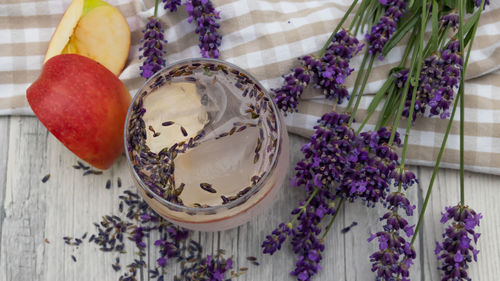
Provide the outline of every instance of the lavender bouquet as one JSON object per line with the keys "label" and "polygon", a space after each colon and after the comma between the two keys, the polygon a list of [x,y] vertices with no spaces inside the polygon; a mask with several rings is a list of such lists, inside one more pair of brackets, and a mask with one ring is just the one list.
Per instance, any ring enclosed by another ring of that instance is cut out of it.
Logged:
{"label": "lavender bouquet", "polygon": [[[305,188],[306,197],[291,211],[292,219],[282,223],[268,235],[262,244],[263,252],[271,255],[282,248],[284,242],[288,239],[296,256],[296,267],[289,273],[301,281],[310,280],[321,268],[320,264],[325,247],[323,240],[333,224],[341,206],[347,203],[361,200],[367,207],[382,207],[388,209],[380,219],[381,230],[367,237],[368,242],[378,242],[378,250],[369,257],[376,280],[410,280],[410,268],[417,254],[413,246],[419,231],[455,113],[459,104],[461,117],[460,152],[460,201],[458,205],[446,208],[441,223],[451,222],[443,235],[444,240],[436,243],[436,255],[441,264],[442,280],[470,280],[467,274],[469,263],[477,260],[478,251],[474,247],[480,235],[476,230],[482,216],[464,204],[464,79],[471,48],[480,17],[488,1],[444,1],[364,0],[359,4],[355,0],[318,55],[298,57],[301,64],[284,77],[283,86],[274,90],[276,103],[286,115],[295,112],[304,89],[311,85],[322,92],[326,98],[336,100],[339,105],[348,100],[343,112],[330,111],[320,118],[309,141],[302,146],[303,159],[296,164],[292,185]],[[423,205],[416,226],[408,223],[416,208],[406,196],[406,192],[418,179],[405,165],[407,147],[412,125],[425,115],[450,119]],[[357,111],[375,60],[383,60],[406,35],[410,35],[401,62],[394,68],[369,105],[367,116],[358,124],[354,123]],[[344,85],[345,80],[353,71],[348,62],[365,47],[366,51],[356,77],[353,91],[349,94]],[[382,108],[375,129],[371,131],[362,130],[382,102]],[[406,117],[406,131],[402,139],[396,129]],[[356,12],[348,28],[341,28],[355,7]],[[432,26],[431,38],[426,41],[424,35],[428,21]],[[357,35],[367,27],[364,44],[359,41]],[[473,15],[464,23],[465,13]]]}

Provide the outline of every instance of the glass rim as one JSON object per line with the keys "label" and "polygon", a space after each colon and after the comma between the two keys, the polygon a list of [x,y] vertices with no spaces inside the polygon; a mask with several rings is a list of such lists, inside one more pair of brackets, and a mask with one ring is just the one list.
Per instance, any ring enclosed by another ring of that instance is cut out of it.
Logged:
{"label": "glass rim", "polygon": [[[137,91],[131,102],[127,112],[124,127],[124,147],[128,166],[135,180],[143,190],[144,188],[147,197],[149,193],[158,201],[169,208],[178,211],[189,213],[207,213],[206,215],[214,214],[214,211],[233,208],[245,202],[260,190],[269,177],[271,173],[276,167],[276,163],[280,154],[282,138],[282,125],[280,121],[283,120],[275,103],[265,87],[251,74],[247,71],[236,65],[220,59],[208,58],[189,58],[176,61],[164,67],[149,78],[144,83]],[[177,204],[167,200],[151,190],[143,181],[136,171],[132,163],[128,149],[128,124],[133,111],[134,104],[146,86],[154,79],[175,67],[188,63],[196,63],[198,62],[202,63],[204,62],[221,64],[235,69],[247,75],[254,83],[260,87],[265,96],[269,98],[271,102],[270,104],[273,108],[275,113],[278,115],[276,119],[277,133],[277,144],[275,150],[276,151],[270,164],[271,168],[264,173],[249,192],[242,196],[228,203],[204,208],[196,207],[191,207]]]}

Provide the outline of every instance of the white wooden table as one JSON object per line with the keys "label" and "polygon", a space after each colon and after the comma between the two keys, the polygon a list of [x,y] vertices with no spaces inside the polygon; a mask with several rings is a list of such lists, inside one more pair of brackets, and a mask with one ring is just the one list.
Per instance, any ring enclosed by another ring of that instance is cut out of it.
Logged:
{"label": "white wooden table", "polygon": [[[0,117],[0,281],[63,280],[117,280],[119,275],[112,270],[111,265],[117,255],[100,252],[95,245],[84,243],[78,249],[64,245],[62,237],[66,235],[77,236],[94,229],[92,223],[99,220],[102,215],[117,212],[118,196],[126,188],[133,188],[123,157],[101,176],[83,176],[81,171],[72,168],[77,158],[65,148],[33,117]],[[303,191],[285,185],[281,191],[276,203],[263,215],[236,229],[214,233],[194,233],[206,251],[211,252],[219,248],[225,249],[228,255],[234,255],[236,267],[249,266],[249,271],[237,280],[296,280],[288,275],[295,263],[294,255],[288,246],[272,257],[261,255],[260,245],[266,235],[280,222],[289,218],[289,213],[298,200],[303,198]],[[368,209],[358,204],[350,204],[343,209],[327,238],[322,271],[314,280],[374,280],[368,257],[378,245],[365,241],[370,233],[381,228],[375,224],[383,209]],[[482,234],[479,245],[480,253],[478,263],[472,264],[470,271],[473,280],[486,281],[500,280],[500,177],[495,176],[466,173],[466,201],[484,216],[480,230]],[[418,256],[412,269],[412,280],[440,280],[434,250],[435,240],[439,238],[444,228],[439,222],[441,212],[444,207],[458,202],[458,172],[453,170],[440,170],[423,227],[423,231],[416,244]],[[413,169],[420,180],[420,185],[412,190],[411,198],[421,207],[432,169],[419,167]],[[301,156],[299,150],[304,138],[291,136],[291,172],[295,163]],[[354,221],[360,223],[346,234],[341,234],[340,230]],[[246,261],[246,256],[256,256],[261,266],[252,266]],[[152,265],[156,259],[155,251],[150,250],[146,259]],[[134,254],[130,253],[121,257],[122,268]],[[178,268],[173,266],[165,280],[171,280]],[[115,179],[112,189],[105,189],[106,180]],[[119,175],[124,183],[121,189],[116,188],[116,179]],[[49,172],[51,176],[46,184],[40,181]],[[71,258],[72,254],[77,258],[76,264]],[[142,280],[150,280],[145,276]]]}

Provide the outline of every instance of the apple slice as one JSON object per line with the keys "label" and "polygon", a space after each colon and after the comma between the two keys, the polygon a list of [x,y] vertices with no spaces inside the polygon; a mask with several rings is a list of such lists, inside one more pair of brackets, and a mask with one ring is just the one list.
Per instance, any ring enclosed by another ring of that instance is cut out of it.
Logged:
{"label": "apple slice", "polygon": [[73,54],[61,54],[52,58],[44,64],[40,77],[26,90],[27,99],[33,111],[38,118],[50,132],[70,150],[79,157],[93,166],[100,169],[107,169],[123,151],[123,137],[125,118],[131,99],[129,92],[123,84],[114,74],[97,62],[84,56]]}
{"label": "apple slice", "polygon": [[73,0],[66,11],[51,39],[45,58],[44,63],[56,55],[71,53],[82,55],[92,59],[102,64],[116,75],[119,75],[124,66],[128,56],[130,45],[130,32],[129,27],[124,17],[116,8],[101,0]]}

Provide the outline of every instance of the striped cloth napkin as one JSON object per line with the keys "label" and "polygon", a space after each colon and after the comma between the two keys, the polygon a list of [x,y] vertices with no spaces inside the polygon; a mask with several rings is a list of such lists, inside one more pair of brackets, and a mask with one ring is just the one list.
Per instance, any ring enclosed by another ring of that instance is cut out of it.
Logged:
{"label": "striped cloth napkin", "polygon": [[[221,48],[221,58],[238,65],[250,71],[268,88],[280,87],[281,81],[280,75],[288,72],[290,68],[299,65],[295,57],[318,52],[352,1],[345,0],[315,1],[291,0],[286,1],[272,0],[214,0],[214,5],[222,12],[221,31],[223,38]],[[39,75],[48,41],[70,0],[3,0],[0,4],[0,115],[33,115],[25,99],[25,90]],[[500,71],[498,71],[500,59],[500,4],[492,0],[490,5],[483,14],[468,69],[466,88],[466,111],[465,162],[467,170],[500,175],[500,95],[494,94],[500,91]],[[144,81],[139,74],[139,51],[141,30],[153,12],[153,1],[127,0],[108,1],[119,9],[127,19],[132,33],[131,51],[126,67],[120,77],[133,95]],[[167,63],[185,58],[199,57],[198,38],[194,32],[195,26],[187,22],[187,14],[183,9],[173,14],[160,9],[159,14],[165,28],[166,38],[169,42],[167,46]],[[410,164],[432,166],[437,156],[447,122],[438,118],[423,118],[417,122],[411,133],[408,155]],[[333,104],[312,90],[305,93],[298,113],[287,116],[286,121],[290,132],[309,136],[316,121],[323,113],[332,110]],[[384,61],[376,62],[360,106],[358,120],[362,119],[373,93],[380,87],[388,72],[401,58],[404,46],[397,46]],[[443,166],[457,169],[459,158],[459,126],[456,118],[443,159]],[[360,55],[352,61],[355,68],[360,64]],[[352,88],[354,73],[346,83]],[[336,110],[343,110],[341,105]]]}

